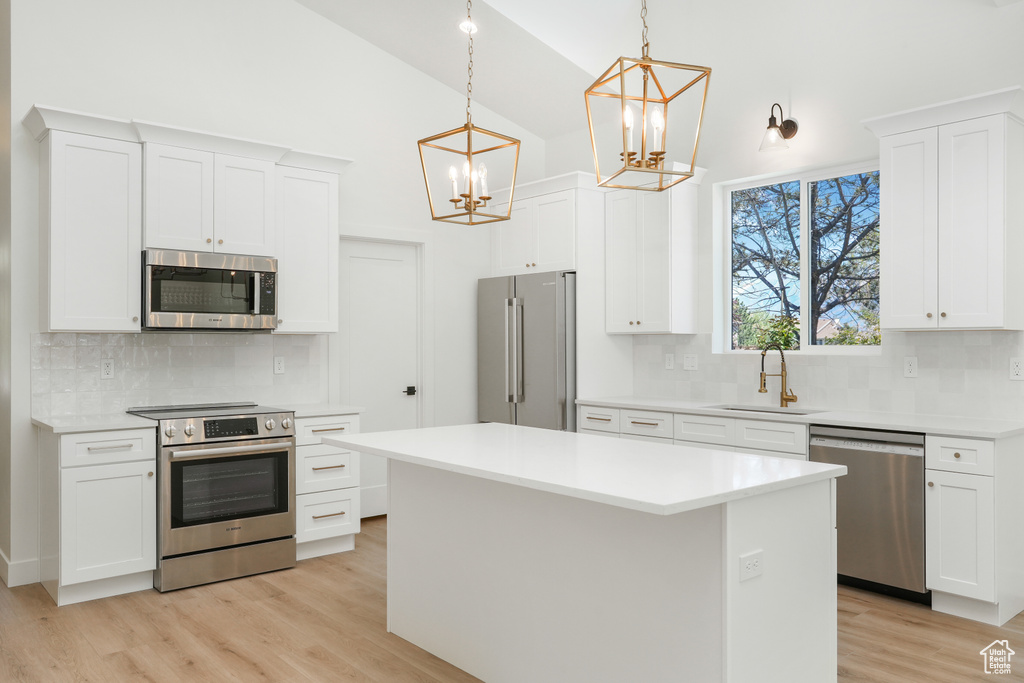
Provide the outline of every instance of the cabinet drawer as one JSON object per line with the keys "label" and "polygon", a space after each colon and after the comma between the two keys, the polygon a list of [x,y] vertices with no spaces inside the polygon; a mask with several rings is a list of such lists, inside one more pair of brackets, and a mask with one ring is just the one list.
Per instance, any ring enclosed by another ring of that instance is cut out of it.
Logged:
{"label": "cabinet drawer", "polygon": [[994,444],[990,441],[945,437],[926,436],[925,447],[926,468],[990,476],[994,474]]}
{"label": "cabinet drawer", "polygon": [[677,414],[674,420],[674,438],[677,440],[697,442],[707,444],[731,445],[733,443],[734,423],[733,418],[723,418],[697,415]]}
{"label": "cabinet drawer", "polygon": [[661,437],[669,439],[673,438],[673,415],[669,413],[646,411],[623,410],[621,414],[620,427],[620,433]]}
{"label": "cabinet drawer", "polygon": [[323,444],[303,446],[296,447],[296,494],[302,494],[350,487],[359,485],[359,455],[350,451]]}
{"label": "cabinet drawer", "polygon": [[156,431],[154,427],[145,429],[66,434],[60,436],[60,467],[67,467],[147,460],[156,460]]}
{"label": "cabinet drawer", "polygon": [[296,496],[296,539],[298,543],[336,537],[360,532],[360,492],[358,487],[306,494]]}
{"label": "cabinet drawer", "polygon": [[342,416],[307,418],[300,418],[295,420],[296,439],[297,446],[320,444],[322,436],[340,436],[359,432],[359,415],[344,415]]}
{"label": "cabinet drawer", "polygon": [[581,406],[580,413],[579,427],[582,429],[618,433],[620,430],[620,410],[613,408],[603,408],[588,406]]}
{"label": "cabinet drawer", "polygon": [[782,452],[806,455],[808,444],[807,426],[802,424],[778,423],[763,421],[736,419],[735,424],[734,444],[739,452],[744,452],[744,448]]}

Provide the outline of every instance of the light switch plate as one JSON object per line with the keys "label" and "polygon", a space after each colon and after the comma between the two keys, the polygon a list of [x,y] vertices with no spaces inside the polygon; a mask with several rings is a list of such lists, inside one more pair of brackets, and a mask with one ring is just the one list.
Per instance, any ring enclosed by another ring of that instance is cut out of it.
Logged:
{"label": "light switch plate", "polygon": [[683,369],[689,371],[696,371],[698,368],[698,358],[696,354],[685,354],[683,357]]}

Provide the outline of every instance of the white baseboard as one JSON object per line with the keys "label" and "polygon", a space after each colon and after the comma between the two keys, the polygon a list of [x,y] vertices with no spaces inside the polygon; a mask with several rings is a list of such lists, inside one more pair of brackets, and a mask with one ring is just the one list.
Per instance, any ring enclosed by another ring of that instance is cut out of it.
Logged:
{"label": "white baseboard", "polygon": [[297,544],[296,549],[297,560],[300,561],[324,555],[331,554],[353,550],[355,546],[355,538],[356,534],[348,534],[344,536],[315,540]]}
{"label": "white baseboard", "polygon": [[38,559],[34,559],[17,562],[11,562],[4,552],[0,549],[0,578],[6,586],[11,587],[21,586],[39,582],[39,564]]}

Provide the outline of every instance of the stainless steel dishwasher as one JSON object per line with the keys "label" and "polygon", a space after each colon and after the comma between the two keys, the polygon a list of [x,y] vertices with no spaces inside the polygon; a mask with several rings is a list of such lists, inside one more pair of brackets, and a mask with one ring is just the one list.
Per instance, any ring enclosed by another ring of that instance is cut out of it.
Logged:
{"label": "stainless steel dishwasher", "polygon": [[849,474],[837,479],[836,507],[838,572],[840,576],[855,579],[846,582],[892,593],[923,601],[930,597],[925,585],[924,454],[924,435],[898,432],[887,432],[816,426],[810,426],[810,461],[846,465]]}

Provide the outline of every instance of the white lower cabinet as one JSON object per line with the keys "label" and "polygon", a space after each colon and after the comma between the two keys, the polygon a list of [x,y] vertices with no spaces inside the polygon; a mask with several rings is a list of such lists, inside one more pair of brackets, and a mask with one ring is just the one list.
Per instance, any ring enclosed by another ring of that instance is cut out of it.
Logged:
{"label": "white lower cabinet", "polygon": [[994,494],[993,477],[927,469],[926,477],[926,582],[929,589],[995,603],[995,555]]}
{"label": "white lower cabinet", "polygon": [[702,446],[721,451],[735,451],[748,454],[801,459],[807,459],[808,437],[807,426],[799,423],[777,422],[625,408],[610,408],[587,405],[578,405],[578,422],[581,432],[668,443],[684,446]]}
{"label": "white lower cabinet", "polygon": [[355,536],[360,530],[359,453],[321,443],[322,436],[359,433],[359,415],[346,414],[301,418],[296,418],[296,529],[297,559],[301,560],[353,549]]}
{"label": "white lower cabinet", "polygon": [[152,573],[156,566],[156,429],[60,434],[41,429],[39,443],[40,485],[40,581],[57,604],[62,605],[123,593],[152,588]]}

